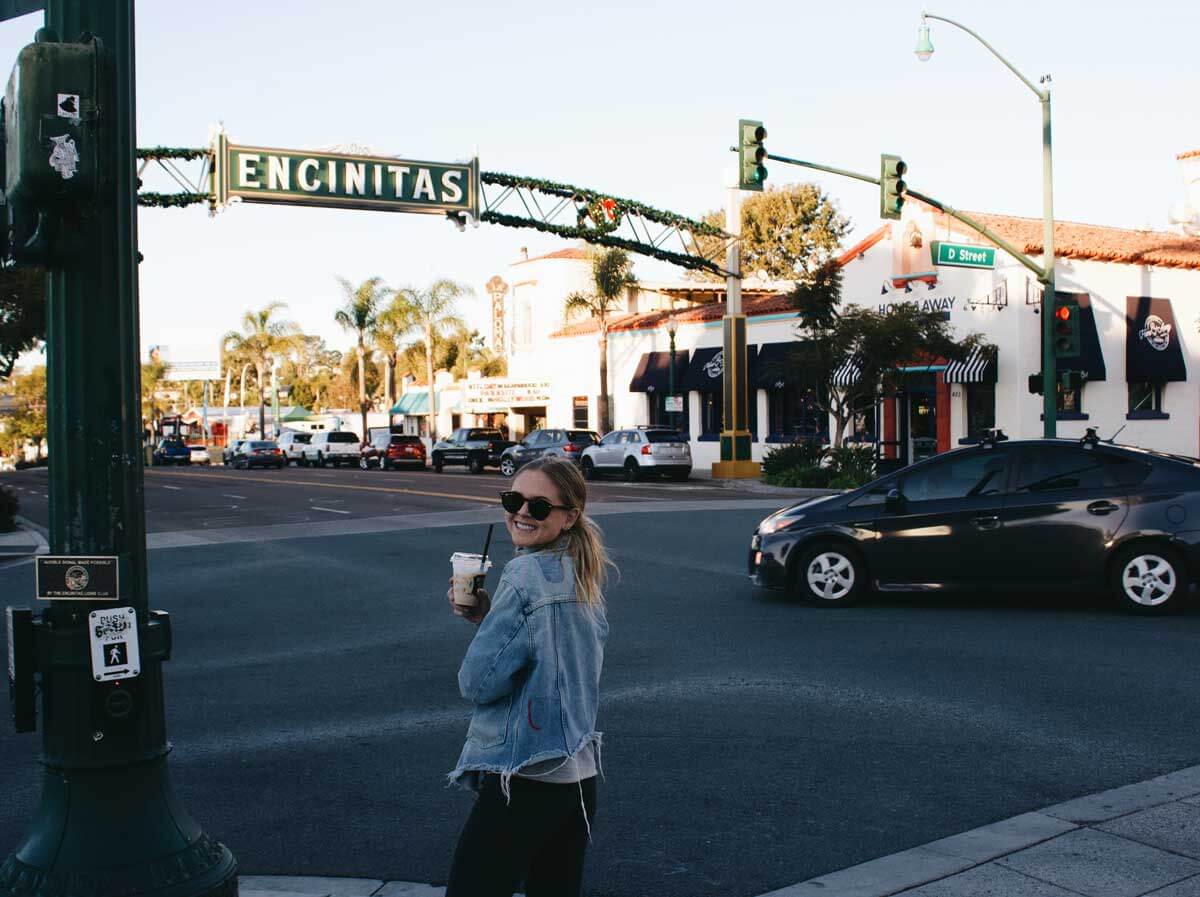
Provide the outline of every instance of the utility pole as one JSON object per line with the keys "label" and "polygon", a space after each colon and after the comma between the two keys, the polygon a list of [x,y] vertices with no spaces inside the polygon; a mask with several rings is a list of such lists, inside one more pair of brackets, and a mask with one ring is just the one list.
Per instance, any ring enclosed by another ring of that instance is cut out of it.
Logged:
{"label": "utility pole", "polygon": [[[153,894],[157,897],[232,897],[237,894],[236,861],[228,849],[205,834],[173,796],[168,774],[162,669],[172,650],[168,615],[149,610],[141,449],[135,143],[134,0],[46,0],[46,23],[31,59],[49,59],[60,39],[94,51],[91,97],[81,90],[77,99],[78,164],[94,166],[94,193],[45,206],[32,199],[39,217],[37,233],[20,247],[24,258],[37,258],[47,269],[47,349],[50,464],[50,538],[53,555],[115,557],[119,576],[115,601],[53,600],[32,624],[25,642],[41,678],[43,737],[41,801],[24,840],[0,867],[0,897]],[[131,608],[141,663],[117,680],[93,674],[96,633],[89,614]],[[53,108],[20,110],[22,115],[55,126]]]}

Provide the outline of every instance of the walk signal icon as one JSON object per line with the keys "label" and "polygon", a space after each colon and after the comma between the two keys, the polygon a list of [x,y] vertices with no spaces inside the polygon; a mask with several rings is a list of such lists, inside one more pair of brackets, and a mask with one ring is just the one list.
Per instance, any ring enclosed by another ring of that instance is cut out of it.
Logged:
{"label": "walk signal icon", "polygon": [[764,145],[767,132],[761,121],[739,120],[738,154],[739,158],[739,189],[761,191],[768,174],[765,163],[768,153]]}
{"label": "walk signal icon", "polygon": [[1055,299],[1053,326],[1054,354],[1056,358],[1072,358],[1080,355],[1080,336],[1079,305],[1077,299],[1070,297],[1060,297]]}
{"label": "walk signal icon", "polygon": [[898,155],[881,154],[880,200],[880,218],[897,220],[901,218],[901,212],[907,190],[907,186],[903,178],[907,170],[907,165]]}

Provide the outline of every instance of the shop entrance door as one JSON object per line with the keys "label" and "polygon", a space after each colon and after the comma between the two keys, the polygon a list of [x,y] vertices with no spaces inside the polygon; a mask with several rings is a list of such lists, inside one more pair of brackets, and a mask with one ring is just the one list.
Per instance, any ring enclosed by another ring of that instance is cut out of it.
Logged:
{"label": "shop entrance door", "polygon": [[546,408],[542,406],[514,409],[520,417],[520,432],[516,435],[519,440],[535,430],[546,427]]}
{"label": "shop entrance door", "polygon": [[902,396],[903,410],[901,416],[901,452],[905,464],[913,463],[935,455],[937,450],[937,409],[935,375],[931,374],[909,375]]}

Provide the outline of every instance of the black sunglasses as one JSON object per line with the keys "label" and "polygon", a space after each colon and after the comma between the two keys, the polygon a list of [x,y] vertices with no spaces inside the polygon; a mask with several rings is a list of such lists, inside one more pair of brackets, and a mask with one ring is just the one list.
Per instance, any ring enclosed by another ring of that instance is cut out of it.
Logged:
{"label": "black sunglasses", "polygon": [[574,510],[570,506],[556,505],[544,497],[528,498],[518,491],[502,491],[500,495],[501,504],[505,511],[512,514],[517,514],[527,503],[530,517],[538,521],[542,521],[548,518],[552,510],[556,509],[565,510]]}

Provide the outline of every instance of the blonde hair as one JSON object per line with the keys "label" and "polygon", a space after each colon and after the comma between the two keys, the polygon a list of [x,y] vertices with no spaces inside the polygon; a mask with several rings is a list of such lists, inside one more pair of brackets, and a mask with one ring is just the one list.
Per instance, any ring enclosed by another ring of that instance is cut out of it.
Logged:
{"label": "blonde hair", "polygon": [[568,542],[567,550],[574,563],[576,594],[589,609],[604,605],[603,588],[610,568],[617,569],[603,543],[601,530],[585,512],[587,497],[587,485],[576,465],[570,461],[552,456],[536,459],[520,468],[520,472],[539,471],[549,478],[559,491],[562,504],[580,512],[576,523],[565,532]]}

